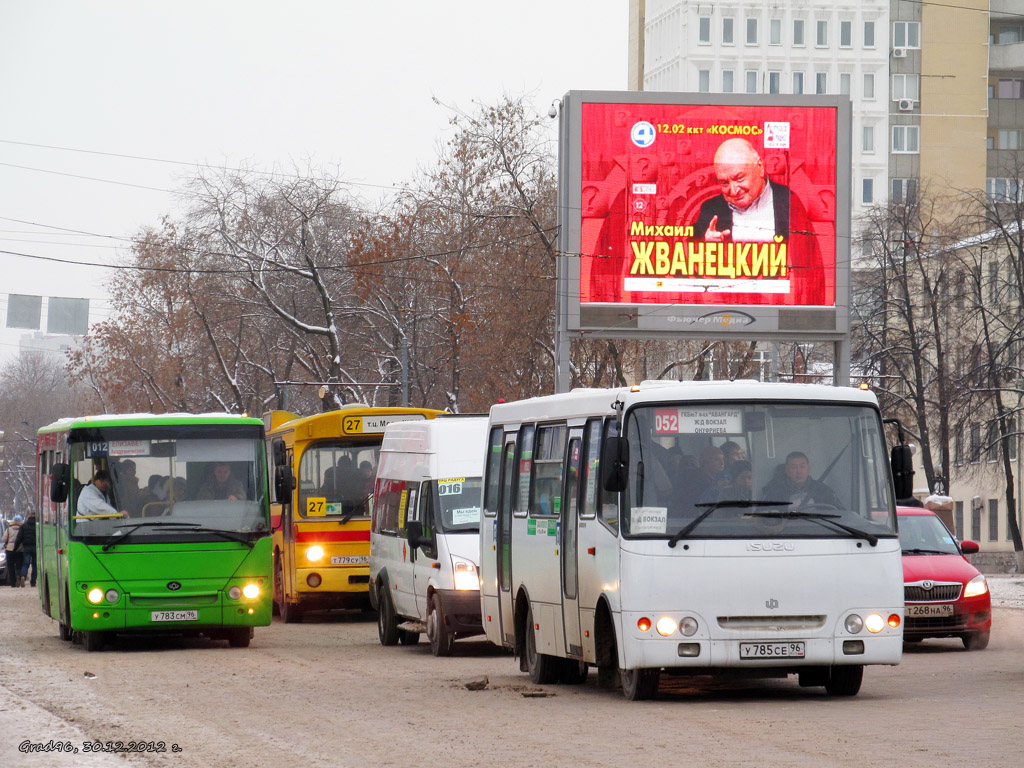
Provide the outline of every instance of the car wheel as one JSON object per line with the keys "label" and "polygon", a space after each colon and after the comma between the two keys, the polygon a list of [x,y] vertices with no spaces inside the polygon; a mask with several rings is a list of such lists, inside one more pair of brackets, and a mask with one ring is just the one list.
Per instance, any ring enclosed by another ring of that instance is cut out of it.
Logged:
{"label": "car wheel", "polygon": [[620,669],[619,674],[623,695],[630,701],[648,700],[654,698],[657,692],[660,678],[660,668],[642,668],[629,670]]}
{"label": "car wheel", "polygon": [[525,653],[527,670],[533,683],[538,684],[551,684],[557,682],[558,676],[558,665],[559,659],[550,655],[538,653],[537,649],[534,622],[532,614],[532,608],[529,608],[527,616],[527,621],[525,629]]}
{"label": "car wheel", "polygon": [[990,638],[990,631],[980,631],[978,632],[973,632],[962,637],[962,641],[967,651],[977,651],[984,650],[988,646]]}
{"label": "car wheel", "polygon": [[393,646],[399,642],[399,631],[397,627],[397,617],[392,606],[391,598],[387,591],[386,586],[382,585],[378,597],[378,611],[377,624],[380,643],[385,646]]}
{"label": "car wheel", "polygon": [[841,666],[832,666],[828,681],[825,685],[827,693],[833,696],[854,696],[859,692],[863,677],[863,665],[843,665]]}
{"label": "car wheel", "polygon": [[432,652],[434,656],[445,657],[452,655],[454,644],[454,635],[446,626],[438,595],[434,594],[431,598],[430,608],[426,623],[427,629],[427,635],[430,642]]}

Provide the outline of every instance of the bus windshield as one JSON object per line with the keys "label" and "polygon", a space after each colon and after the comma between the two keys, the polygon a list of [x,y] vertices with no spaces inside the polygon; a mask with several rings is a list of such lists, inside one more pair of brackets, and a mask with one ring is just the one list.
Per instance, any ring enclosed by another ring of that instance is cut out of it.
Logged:
{"label": "bus windshield", "polygon": [[437,484],[441,514],[441,527],[445,533],[478,532],[480,524],[482,477],[440,479]]}
{"label": "bus windshield", "polygon": [[299,495],[298,514],[307,518],[330,517],[365,518],[369,516],[380,447],[379,441],[369,444],[334,440],[320,442],[310,445],[302,454],[299,465]]}
{"label": "bus windshield", "polygon": [[630,448],[628,486],[623,496],[621,527],[626,537],[689,538],[865,538],[896,536],[895,511],[891,498],[888,460],[878,411],[864,406],[806,403],[749,403],[656,404],[635,407],[626,414],[625,434]]}
{"label": "bus windshield", "polygon": [[131,542],[199,536],[205,540],[214,532],[244,533],[266,531],[264,473],[258,427],[184,426],[93,428],[71,437],[70,454],[74,505],[71,517],[71,534],[77,538],[108,537],[131,529]]}

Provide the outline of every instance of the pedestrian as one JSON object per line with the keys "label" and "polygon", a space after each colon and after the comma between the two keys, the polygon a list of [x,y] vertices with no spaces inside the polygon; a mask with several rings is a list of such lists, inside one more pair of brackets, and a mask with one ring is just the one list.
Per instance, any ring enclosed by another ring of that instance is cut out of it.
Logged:
{"label": "pedestrian", "polygon": [[16,540],[23,522],[23,518],[20,514],[15,516],[0,540],[6,553],[7,565],[7,585],[13,587],[18,586],[18,581],[21,571],[22,553],[16,550]]}
{"label": "pedestrian", "polygon": [[37,574],[36,545],[37,530],[36,525],[36,515],[34,511],[29,511],[27,517],[15,539],[15,550],[22,549],[22,561],[18,586],[23,587],[31,569],[30,587],[36,587]]}

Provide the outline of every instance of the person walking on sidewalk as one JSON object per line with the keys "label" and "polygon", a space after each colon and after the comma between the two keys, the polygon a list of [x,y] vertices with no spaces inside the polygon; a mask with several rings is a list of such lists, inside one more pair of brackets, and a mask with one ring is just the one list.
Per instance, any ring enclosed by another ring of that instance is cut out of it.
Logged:
{"label": "person walking on sidewalk", "polygon": [[16,540],[23,523],[23,517],[16,514],[13,520],[4,533],[1,541],[5,550],[7,562],[7,585],[13,587],[18,586],[18,580],[20,576],[22,559],[21,552],[16,550]]}
{"label": "person walking on sidewalk", "polygon": [[36,538],[37,534],[36,523],[36,515],[34,511],[30,511],[15,539],[15,550],[21,550],[22,561],[18,586],[24,587],[31,567],[31,577],[30,586],[34,588],[36,584]]}

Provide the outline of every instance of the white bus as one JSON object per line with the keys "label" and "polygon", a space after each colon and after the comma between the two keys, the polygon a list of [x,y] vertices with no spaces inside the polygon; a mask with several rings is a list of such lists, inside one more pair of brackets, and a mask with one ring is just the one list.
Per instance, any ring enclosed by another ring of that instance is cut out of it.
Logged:
{"label": "white bus", "polygon": [[897,664],[902,657],[903,579],[894,500],[909,494],[909,447],[894,448],[892,462],[899,486],[895,494],[877,401],[872,393],[850,388],[749,382],[647,382],[630,388],[576,391],[493,406],[490,412],[481,533],[481,604],[485,635],[493,643],[513,649],[535,683],[580,683],[595,664],[601,686],[620,686],[628,700],[654,697],[661,673],[771,677],[798,674],[801,686],[824,686],[831,695],[856,695],[866,664]]}

